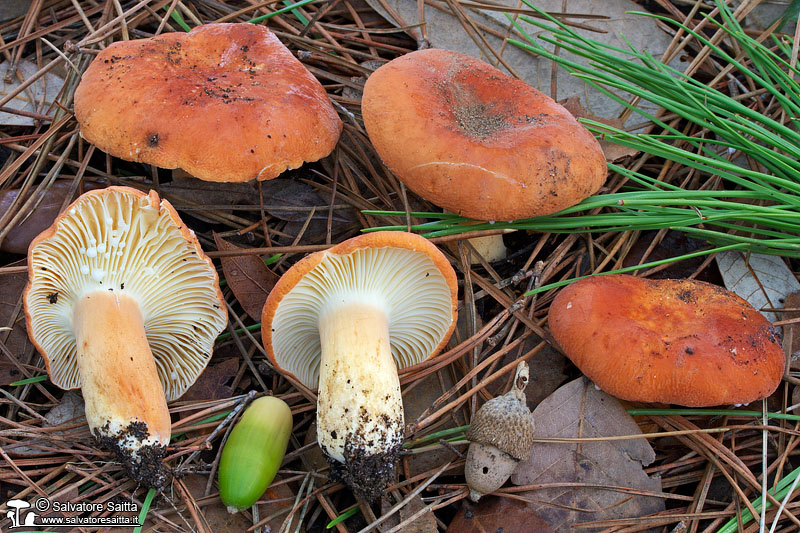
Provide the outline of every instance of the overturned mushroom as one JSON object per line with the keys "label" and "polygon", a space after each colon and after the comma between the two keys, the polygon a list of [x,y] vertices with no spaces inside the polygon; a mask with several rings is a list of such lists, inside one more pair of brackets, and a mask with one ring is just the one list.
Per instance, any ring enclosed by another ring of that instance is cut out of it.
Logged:
{"label": "overturned mushroom", "polygon": [[100,444],[113,450],[134,479],[151,486],[160,486],[167,479],[161,461],[170,438],[170,417],[166,402],[178,398],[196,380],[211,356],[214,340],[226,323],[227,314],[214,267],[202,251],[192,231],[186,228],[169,202],[161,201],[154,190],[148,195],[127,187],[111,187],[81,195],[51,226],[31,243],[28,256],[29,282],[23,299],[29,336],[42,355],[52,382],[63,389],[82,388],[88,425]]}
{"label": "overturned mushroom", "polygon": [[329,249],[304,258],[287,271],[272,290],[264,306],[262,317],[262,337],[269,358],[280,371],[293,376],[309,388],[318,388],[317,431],[319,445],[331,462],[335,472],[363,499],[374,500],[393,476],[394,463],[404,437],[404,419],[400,387],[397,370],[417,363],[439,352],[449,339],[455,325],[457,302],[457,289],[455,273],[443,254],[425,238],[405,232],[376,232],[353,238]]}
{"label": "overturned mushroom", "polygon": [[200,26],[187,33],[173,32],[150,38],[114,42],[98,54],[83,76],[74,96],[75,115],[81,127],[81,135],[99,148],[119,158],[151,164],[165,168],[180,168],[201,179],[212,181],[239,181],[273,179],[285,170],[300,167],[304,161],[316,161],[330,154],[338,139],[342,124],[323,87],[266,26],[247,23],[217,23]]}

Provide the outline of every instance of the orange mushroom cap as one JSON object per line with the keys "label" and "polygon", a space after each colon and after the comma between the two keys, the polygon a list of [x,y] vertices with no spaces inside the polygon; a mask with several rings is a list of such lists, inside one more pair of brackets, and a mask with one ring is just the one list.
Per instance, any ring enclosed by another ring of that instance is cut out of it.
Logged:
{"label": "orange mushroom cap", "polygon": [[550,214],[575,204],[597,191],[606,179],[606,163],[600,144],[565,108],[532,87],[471,56],[445,50],[429,49],[406,54],[380,67],[367,79],[362,100],[363,119],[369,136],[382,160],[413,192],[443,208],[468,217],[483,220],[509,220]]}
{"label": "orange mushroom cap", "polygon": [[559,292],[550,307],[549,324],[554,337],[565,353],[598,387],[615,396],[630,401],[673,403],[692,407],[748,403],[768,396],[776,389],[784,373],[784,355],[774,329],[766,318],[742,298],[719,286],[692,280],[649,280],[626,275],[606,275],[587,278],[574,282]]}
{"label": "orange mushroom cap", "polygon": [[164,168],[181,168],[196,177],[211,181],[239,181],[272,179],[287,169],[298,168],[305,161],[315,161],[330,154],[338,139],[342,124],[321,84],[266,27],[247,23],[219,23],[200,26],[187,33],[168,33],[151,38],[112,43],[96,57],[85,73],[75,93],[74,108],[84,138],[106,152],[122,159],[152,164]]}

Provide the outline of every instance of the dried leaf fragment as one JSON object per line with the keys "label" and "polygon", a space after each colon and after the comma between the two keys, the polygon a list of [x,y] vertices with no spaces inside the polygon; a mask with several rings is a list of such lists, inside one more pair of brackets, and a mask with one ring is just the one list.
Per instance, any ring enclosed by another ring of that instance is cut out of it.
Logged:
{"label": "dried leaf fragment", "polygon": [[231,387],[225,384],[235,376],[239,369],[239,362],[237,358],[230,358],[207,367],[195,382],[182,397],[182,401],[202,401],[222,399],[231,397],[233,393]]}
{"label": "dried leaf fragment", "polygon": [[[521,494],[538,502],[529,504],[533,512],[550,524],[555,531],[569,531],[571,526],[586,521],[643,516],[665,510],[664,501],[657,497],[634,495],[597,487],[594,485],[619,486],[648,491],[661,491],[660,479],[648,477],[642,468],[655,460],[655,453],[645,439],[633,438],[624,440],[613,440],[572,443],[551,442],[534,444],[529,459],[519,464],[511,479],[514,484],[521,485],[571,482],[594,486],[568,488],[562,487],[532,491]],[[561,387],[539,405],[534,411],[537,438],[558,437],[604,437],[641,434],[637,424],[614,397],[596,389],[586,378],[579,378]]]}
{"label": "dried leaf fragment", "polygon": [[448,526],[446,533],[481,533],[502,531],[502,533],[552,533],[553,529],[543,520],[536,515],[526,503],[517,500],[493,496],[487,496],[477,504],[464,503]]}
{"label": "dried leaf fragment", "polygon": [[[758,254],[744,254],[738,251],[726,251],[717,254],[716,259],[726,288],[748,301],[756,309],[781,307],[786,296],[793,292],[800,290],[800,283],[781,257]],[[761,312],[773,323],[777,318],[774,312]]]}
{"label": "dried leaf fragment", "polygon": [[[280,277],[270,270],[258,255],[239,255],[241,256],[222,257],[221,260],[224,277],[235,296],[237,300],[250,317],[257,321],[261,319],[262,309],[268,295]],[[223,240],[215,232],[214,239],[219,251],[234,251],[243,249]]]}
{"label": "dried leaf fragment", "polygon": [[[800,368],[800,322],[784,326],[784,348],[789,342],[789,350],[788,355],[792,369],[796,369]],[[785,299],[784,306],[787,309],[800,309],[800,291],[796,291],[789,294]],[[797,310],[793,311],[787,311],[782,314],[782,320],[795,320],[800,319],[800,311]]]}

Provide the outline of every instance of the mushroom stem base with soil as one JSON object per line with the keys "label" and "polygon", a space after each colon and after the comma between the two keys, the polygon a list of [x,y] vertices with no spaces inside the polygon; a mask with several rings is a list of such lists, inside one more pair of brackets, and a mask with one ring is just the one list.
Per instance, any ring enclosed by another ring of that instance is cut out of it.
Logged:
{"label": "mushroom stem base with soil", "polygon": [[166,472],[161,461],[170,438],[171,422],[162,385],[158,377],[156,365],[145,334],[143,318],[137,302],[131,297],[119,291],[97,290],[83,295],[75,306],[72,325],[77,343],[77,359],[85,405],[86,418],[92,433],[103,446],[112,450],[134,479],[152,487],[162,486],[166,479]]}
{"label": "mushroom stem base with soil", "polygon": [[394,464],[403,441],[404,420],[400,385],[391,349],[387,314],[378,302],[370,303],[354,300],[336,302],[320,316],[319,325],[321,348],[321,360],[317,414],[317,430],[320,447],[332,463],[334,472],[362,498],[370,502],[378,497],[394,475]]}

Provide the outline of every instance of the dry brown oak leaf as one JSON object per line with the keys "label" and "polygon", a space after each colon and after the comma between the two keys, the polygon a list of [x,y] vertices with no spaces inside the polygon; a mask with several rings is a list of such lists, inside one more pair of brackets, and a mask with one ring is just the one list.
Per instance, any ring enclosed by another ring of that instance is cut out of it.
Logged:
{"label": "dry brown oak leaf", "polygon": [[[534,513],[548,523],[556,531],[570,531],[571,526],[584,522],[608,519],[639,517],[665,510],[664,500],[658,496],[636,495],[603,487],[623,487],[657,493],[661,491],[660,479],[649,477],[642,469],[654,461],[656,455],[645,438],[574,443],[535,443],[529,459],[518,466],[511,480],[516,485],[559,483],[585,484],[589,486],[563,486],[532,491],[521,494],[537,502],[529,504]],[[615,398],[597,389],[588,379],[581,377],[562,386],[541,403],[534,411],[536,438],[606,437],[641,434],[637,424]]]}

